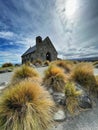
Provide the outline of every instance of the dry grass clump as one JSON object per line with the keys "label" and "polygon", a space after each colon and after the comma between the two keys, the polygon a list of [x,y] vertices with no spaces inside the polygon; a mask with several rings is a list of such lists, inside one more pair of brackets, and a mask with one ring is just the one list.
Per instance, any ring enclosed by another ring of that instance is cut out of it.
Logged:
{"label": "dry grass clump", "polygon": [[35,66],[42,66],[42,60],[40,59],[35,60],[33,63]]}
{"label": "dry grass clump", "polygon": [[96,82],[95,77],[93,72],[93,68],[92,64],[88,63],[79,63],[74,69],[72,73],[72,79],[76,82],[88,89],[91,90],[93,90],[95,86]]}
{"label": "dry grass clump", "polygon": [[30,66],[31,64],[30,60],[29,62],[28,60],[25,64],[25,65]]}
{"label": "dry grass clump", "polygon": [[45,62],[44,60],[44,65],[47,66],[51,65],[50,64],[50,63],[47,59]]}
{"label": "dry grass clump", "polygon": [[26,81],[20,83],[15,85],[15,87],[12,86],[4,91],[0,98],[0,130],[44,130],[48,129],[51,125],[53,121],[53,116],[54,108],[54,102],[52,101],[50,96],[48,92],[45,90],[38,84],[26,80]]}
{"label": "dry grass clump", "polygon": [[72,69],[74,67],[74,63],[71,61],[63,60],[59,60],[52,63],[53,64],[54,64],[58,66],[59,67],[63,68],[66,73],[69,73]]}
{"label": "dry grass clump", "polygon": [[65,83],[66,83],[68,79],[64,73],[64,70],[56,66],[53,65],[49,66],[49,67],[45,72],[45,76],[43,80],[43,83],[48,89],[51,88],[55,91],[59,92],[63,92],[64,90]]}
{"label": "dry grass clump", "polygon": [[75,114],[77,109],[79,108],[79,103],[78,98],[82,93],[82,91],[78,90],[76,90],[76,88],[74,84],[70,82],[68,82],[65,86],[65,91],[66,101],[66,105],[67,109],[71,114]]}
{"label": "dry grass clump", "polygon": [[96,62],[92,62],[94,66],[97,65],[98,65],[98,61],[94,61]]}
{"label": "dry grass clump", "polygon": [[38,78],[39,80],[39,75],[35,69],[30,67],[26,65],[22,65],[22,66],[16,69],[13,75],[12,79],[12,83],[17,83],[25,79],[31,78],[36,81]]}

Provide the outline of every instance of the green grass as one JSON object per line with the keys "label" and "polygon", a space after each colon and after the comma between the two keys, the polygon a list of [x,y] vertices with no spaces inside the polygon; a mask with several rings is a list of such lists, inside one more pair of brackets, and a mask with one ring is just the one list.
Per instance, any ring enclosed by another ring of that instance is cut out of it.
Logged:
{"label": "green grass", "polygon": [[0,67],[0,71],[3,71],[9,69],[13,70],[17,67],[13,66],[9,66],[11,67]]}
{"label": "green grass", "polygon": [[78,97],[82,94],[82,91],[77,90],[74,83],[70,82],[69,82],[65,85],[65,89],[66,103],[66,107],[67,109],[72,115],[76,113],[76,111],[79,107]]}

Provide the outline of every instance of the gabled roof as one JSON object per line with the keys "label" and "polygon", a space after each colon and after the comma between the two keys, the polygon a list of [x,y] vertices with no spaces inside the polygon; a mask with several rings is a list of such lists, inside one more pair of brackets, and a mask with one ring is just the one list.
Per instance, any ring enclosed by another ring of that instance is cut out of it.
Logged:
{"label": "gabled roof", "polygon": [[36,45],[34,46],[29,48],[22,56],[24,56],[33,52],[36,51]]}
{"label": "gabled roof", "polygon": [[[29,48],[22,56],[22,57],[28,54],[35,52],[37,48],[36,49],[36,45],[34,46]],[[48,36],[41,42],[44,44],[48,42],[49,43],[50,43],[56,52],[57,54],[57,52],[49,37]]]}
{"label": "gabled roof", "polygon": [[57,54],[57,52],[53,44],[48,36],[43,40],[43,42],[44,44],[46,40],[46,44],[48,41],[52,46],[56,52]]}

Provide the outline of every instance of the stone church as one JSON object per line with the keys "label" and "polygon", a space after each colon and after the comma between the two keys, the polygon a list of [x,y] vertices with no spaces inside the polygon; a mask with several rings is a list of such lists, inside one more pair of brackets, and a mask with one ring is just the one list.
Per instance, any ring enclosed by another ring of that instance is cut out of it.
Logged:
{"label": "stone church", "polygon": [[36,45],[32,47],[31,47],[21,56],[22,60],[22,63],[25,63],[29,61],[32,62],[38,59],[42,60],[43,61],[47,60],[52,61],[57,59],[57,52],[51,41],[49,37],[46,37],[43,41],[42,39],[39,35],[37,38],[36,36]]}

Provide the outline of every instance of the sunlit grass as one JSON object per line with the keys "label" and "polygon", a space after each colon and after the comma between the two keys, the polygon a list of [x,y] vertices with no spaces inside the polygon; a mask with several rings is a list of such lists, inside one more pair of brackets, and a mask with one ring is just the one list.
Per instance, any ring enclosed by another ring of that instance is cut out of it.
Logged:
{"label": "sunlit grass", "polygon": [[51,125],[53,121],[54,104],[49,94],[43,87],[36,83],[26,80],[27,81],[20,82],[20,83],[15,85],[15,87],[11,86],[7,89],[6,89],[0,97],[0,130],[47,130]]}
{"label": "sunlit grass", "polygon": [[45,70],[45,75],[43,81],[43,83],[48,89],[51,88],[55,91],[59,92],[63,92],[64,90],[65,83],[67,82],[68,78],[64,73],[64,70],[56,66],[52,65],[51,66],[50,65],[46,71]]}
{"label": "sunlit grass", "polygon": [[63,68],[66,73],[68,73],[72,70],[74,66],[74,62],[66,60],[58,60],[51,63],[55,65],[56,65],[61,68]]}
{"label": "sunlit grass", "polygon": [[93,89],[95,86],[96,82],[93,70],[93,68],[92,64],[88,63],[81,63],[77,64],[72,73],[72,80],[73,80],[83,86],[87,89],[89,90],[93,90]]}
{"label": "sunlit grass", "polygon": [[31,78],[32,79],[36,81],[38,78],[39,82],[40,80],[39,81],[40,77],[38,73],[35,69],[31,67],[26,65],[22,65],[21,67],[17,68],[14,72],[11,82],[13,83],[17,83],[25,79]]}
{"label": "sunlit grass", "polygon": [[65,86],[65,91],[66,101],[66,105],[67,109],[71,114],[75,114],[77,109],[79,108],[79,103],[78,98],[82,93],[82,91],[76,90],[76,88],[74,84],[75,83],[68,82]]}

